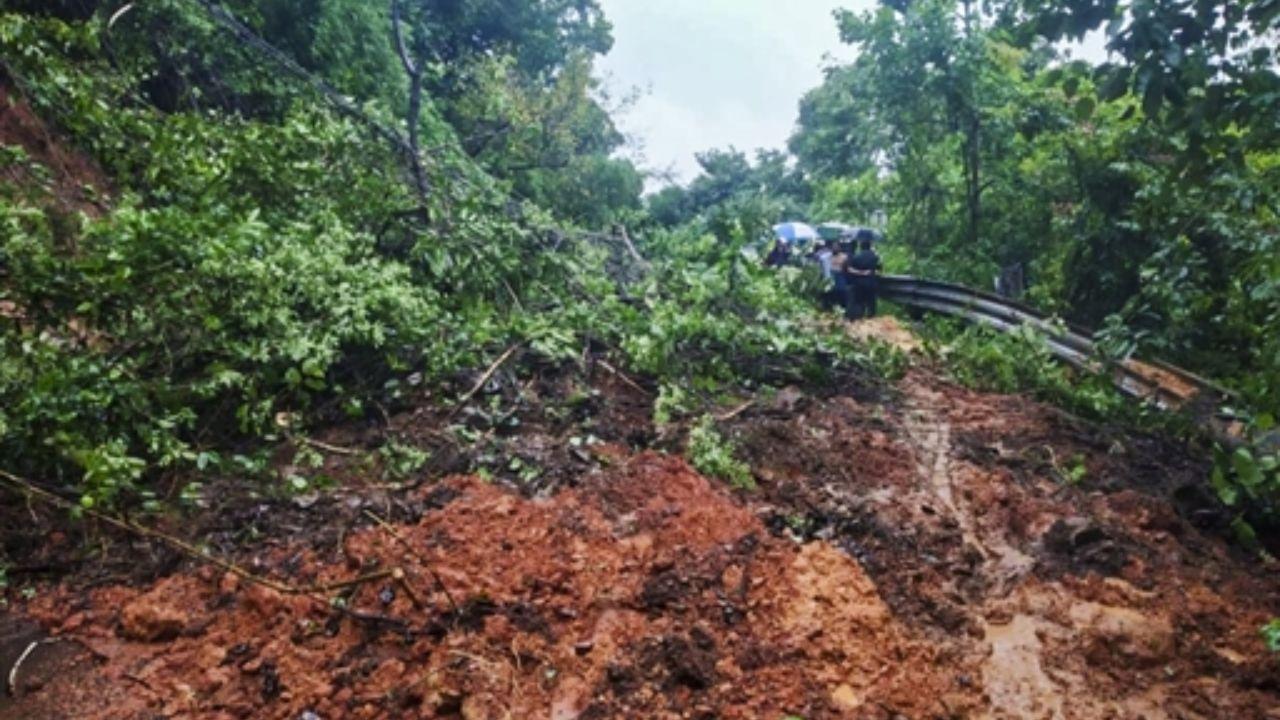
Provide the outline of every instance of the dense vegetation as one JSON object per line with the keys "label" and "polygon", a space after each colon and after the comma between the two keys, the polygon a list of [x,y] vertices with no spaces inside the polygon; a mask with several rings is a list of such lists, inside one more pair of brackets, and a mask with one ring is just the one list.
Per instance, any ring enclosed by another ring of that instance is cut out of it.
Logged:
{"label": "dense vegetation", "polygon": [[449,391],[464,374],[519,344],[551,363],[570,363],[586,346],[601,349],[662,385],[668,413],[686,412],[694,395],[752,376],[752,358],[822,356],[856,360],[852,346],[835,335],[794,332],[808,308],[782,281],[743,261],[737,247],[691,233],[651,235],[644,248],[661,262],[643,266],[572,227],[600,229],[639,210],[640,174],[612,153],[620,137],[591,91],[590,56],[608,47],[608,28],[592,3],[405,4],[400,21],[405,62],[397,54],[390,14],[365,2],[237,3],[226,16],[215,3],[174,0],[134,6],[119,16],[78,3],[0,15],[5,80],[110,175],[110,187],[67,189],[66,180],[15,145],[4,150],[0,299],[6,302],[0,387],[0,466],[76,492],[84,505],[154,502],[160,476],[196,477],[195,471],[263,474],[272,443],[330,421],[386,412],[413,383]]}
{"label": "dense vegetation", "polygon": [[[1041,0],[977,5],[953,0],[887,1],[867,13],[838,12],[835,22],[859,55],[804,98],[789,151],[708,150],[698,179],[641,200],[644,174],[617,153],[624,143],[592,65],[612,45],[611,28],[596,0],[226,0],[160,0],[144,3],[9,1],[0,17],[5,92],[28,103],[110,179],[87,191],[17,145],[0,149],[0,308],[0,466],[73,491],[87,504],[150,501],[161,476],[196,477],[195,470],[262,473],[271,443],[322,424],[393,408],[410,382],[451,391],[515,344],[555,363],[572,363],[587,346],[654,380],[662,414],[697,413],[690,396],[766,376],[774,357],[803,374],[870,357],[839,337],[808,331],[804,278],[764,273],[743,253],[772,222],[797,216],[861,222],[883,211],[893,269],[984,286],[1007,267],[1025,268],[1029,302],[1101,329],[1108,349],[1163,356],[1230,384],[1259,437],[1272,427],[1280,399],[1280,81],[1274,51],[1280,2]],[[1032,351],[1029,364],[982,375],[1106,416],[1117,404],[1103,390],[1052,370]],[[1269,507],[1280,487],[1274,451],[1259,445],[1224,456],[1218,484],[1225,499]],[[1058,41],[1106,31],[1112,62],[1098,67],[1064,57]],[[709,425],[696,435],[696,454],[720,475],[742,476]],[[948,346],[978,363],[1003,361],[1001,339],[964,334]],[[650,264],[638,263],[608,237],[614,224],[627,224]]]}

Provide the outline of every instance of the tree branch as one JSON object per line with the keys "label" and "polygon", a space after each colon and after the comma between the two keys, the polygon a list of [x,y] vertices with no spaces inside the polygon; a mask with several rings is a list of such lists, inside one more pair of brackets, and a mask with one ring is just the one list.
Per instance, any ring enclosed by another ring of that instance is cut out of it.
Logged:
{"label": "tree branch", "polygon": [[412,78],[420,75],[420,70],[408,53],[401,27],[401,17],[400,0],[391,0],[390,6],[394,41],[397,53],[407,75]]}

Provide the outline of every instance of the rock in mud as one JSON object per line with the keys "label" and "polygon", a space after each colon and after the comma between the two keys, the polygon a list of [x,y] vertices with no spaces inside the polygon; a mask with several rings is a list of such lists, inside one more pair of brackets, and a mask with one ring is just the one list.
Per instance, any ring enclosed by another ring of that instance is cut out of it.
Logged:
{"label": "rock in mud", "polygon": [[1175,631],[1167,618],[1130,609],[1085,602],[1071,608],[1071,618],[1085,636],[1086,657],[1093,666],[1105,666],[1116,661],[1143,666],[1152,666],[1168,659],[1175,651]]}
{"label": "rock in mud", "polygon": [[168,600],[150,593],[136,599],[125,606],[121,615],[121,634],[127,639],[145,642],[161,642],[171,640],[181,635],[191,620],[186,611],[170,604]]}
{"label": "rock in mud", "polygon": [[1066,560],[1077,570],[1092,570],[1108,576],[1118,575],[1128,560],[1127,553],[1115,541],[1108,532],[1088,519],[1077,517],[1057,520],[1043,536],[1043,546],[1050,553]]}

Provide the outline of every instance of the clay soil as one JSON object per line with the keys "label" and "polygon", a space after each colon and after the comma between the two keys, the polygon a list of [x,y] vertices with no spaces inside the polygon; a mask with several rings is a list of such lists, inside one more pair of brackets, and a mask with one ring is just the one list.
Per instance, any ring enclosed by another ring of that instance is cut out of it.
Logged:
{"label": "clay soil", "polygon": [[[921,367],[892,387],[787,388],[733,408],[720,425],[755,471],[759,489],[740,493],[701,476],[677,456],[678,442],[648,423],[651,388],[603,371],[581,388],[537,370],[510,377],[488,405],[512,406],[468,450],[441,443],[427,476],[399,486],[382,480],[378,469],[333,459],[340,486],[317,498],[238,501],[230,487],[204,517],[166,526],[218,551],[276,589],[103,530],[97,542],[114,544],[115,563],[87,561],[10,589],[0,628],[0,671],[13,674],[12,693],[0,698],[0,719],[461,718],[1232,718],[1280,718],[1280,666],[1262,645],[1257,628],[1280,611],[1280,583],[1258,557],[1232,545],[1226,516],[1205,489],[1203,453],[1166,440],[1098,428],[1022,397],[974,394]],[[26,556],[56,566],[59,548],[82,543],[35,509],[23,537]],[[421,407],[386,419],[399,438],[425,444],[442,433],[443,413]],[[539,477],[440,475],[491,461],[543,465]],[[365,430],[339,427],[328,442],[361,447]],[[549,410],[571,391],[586,398]],[[572,442],[591,433],[602,442]]]}

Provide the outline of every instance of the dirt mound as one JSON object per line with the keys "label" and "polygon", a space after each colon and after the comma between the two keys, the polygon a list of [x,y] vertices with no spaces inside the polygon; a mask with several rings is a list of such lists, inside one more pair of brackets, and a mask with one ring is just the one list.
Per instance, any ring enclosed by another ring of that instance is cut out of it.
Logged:
{"label": "dirt mound", "polygon": [[[109,706],[70,694],[35,691],[2,714],[10,718],[54,700],[59,713],[78,718],[200,717],[216,718],[551,717],[812,717],[901,715],[921,717],[976,707],[981,694],[956,682],[957,670],[899,624],[856,562],[823,543],[802,547],[771,536],[753,514],[677,460],[644,454],[546,502],[525,500],[475,480],[450,481],[458,497],[414,526],[357,530],[346,536],[342,558],[322,558],[309,551],[263,557],[255,571],[298,585],[334,582],[384,568],[403,568],[406,584],[381,577],[327,603],[305,596],[291,596],[210,571],[174,576],[146,589],[106,588],[79,595],[56,591],[36,597],[25,610],[85,648],[97,660],[93,683],[120,690]],[[457,607],[432,583],[428,567],[440,575]]]}
{"label": "dirt mound", "polygon": [[922,344],[917,335],[892,316],[879,316],[846,323],[846,332],[850,337],[864,341],[874,340],[885,343],[904,352],[911,353],[917,352],[922,348]]}

